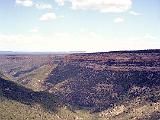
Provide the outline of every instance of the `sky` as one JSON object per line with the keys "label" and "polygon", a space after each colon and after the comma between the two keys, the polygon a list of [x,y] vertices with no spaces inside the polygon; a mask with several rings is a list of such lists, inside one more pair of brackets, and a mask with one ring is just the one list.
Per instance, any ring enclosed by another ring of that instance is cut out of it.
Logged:
{"label": "sky", "polygon": [[52,52],[73,51],[102,52],[118,50],[128,50],[151,49],[160,49],[160,0],[0,0],[0,51],[44,52]]}

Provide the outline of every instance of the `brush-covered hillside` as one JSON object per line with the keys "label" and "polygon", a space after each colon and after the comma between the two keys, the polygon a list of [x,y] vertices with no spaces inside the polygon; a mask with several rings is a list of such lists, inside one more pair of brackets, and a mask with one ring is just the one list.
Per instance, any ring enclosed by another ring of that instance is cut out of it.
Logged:
{"label": "brush-covered hillside", "polygon": [[[139,107],[143,107],[154,104],[158,107],[156,113],[159,114],[160,87],[160,50],[147,50],[145,51],[120,51],[104,53],[95,53],[75,54],[69,55],[65,57],[63,62],[58,65],[51,73],[46,82],[50,93],[53,93],[60,97],[64,102],[76,107],[79,109],[88,109],[93,113],[102,112],[104,116],[108,117],[110,113],[103,112],[109,109],[121,109],[119,113],[117,113],[115,119],[119,119],[120,118],[125,119],[139,119],[145,117],[148,113],[148,117],[153,112],[145,111],[141,110],[142,114],[138,115],[136,112],[135,115],[131,114],[135,110]],[[132,116],[124,118],[128,116],[128,113]],[[139,117],[136,118],[136,113]],[[147,107],[143,110],[147,110]],[[109,119],[113,119],[112,117]],[[144,108],[139,108],[140,109]]]}
{"label": "brush-covered hillside", "polygon": [[0,77],[0,120],[73,120],[81,118],[82,119],[91,120],[95,117],[92,115],[87,111],[79,110],[75,111],[69,110],[71,109],[64,104],[63,104],[60,99],[59,99],[54,95],[47,92],[43,91],[36,92],[30,89],[24,87],[18,84]]}
{"label": "brush-covered hillside", "polygon": [[[84,53],[56,56],[52,55],[49,59],[46,55],[39,56],[27,56],[33,60],[23,59],[28,57],[20,56],[18,63],[14,56],[2,56],[0,62],[0,67],[3,73],[1,73],[0,86],[0,116],[2,120],[12,120],[10,119],[19,120],[31,119],[44,120],[160,120],[160,50],[141,50],[139,51],[119,51],[99,53]],[[34,63],[34,66],[28,63]]]}

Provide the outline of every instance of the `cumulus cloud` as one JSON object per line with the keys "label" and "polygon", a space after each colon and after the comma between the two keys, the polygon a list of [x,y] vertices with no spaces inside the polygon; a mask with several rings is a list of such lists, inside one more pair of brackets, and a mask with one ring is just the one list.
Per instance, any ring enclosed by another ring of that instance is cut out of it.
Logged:
{"label": "cumulus cloud", "polygon": [[53,9],[51,4],[40,3],[36,3],[35,6],[37,9]]}
{"label": "cumulus cloud", "polygon": [[[52,34],[48,36],[44,35],[33,34],[29,36],[28,35],[24,35],[14,34],[15,35],[5,34],[7,35],[0,34],[0,50],[4,50],[19,51],[79,51],[84,50],[89,51],[93,51],[102,47],[100,44],[102,43],[98,41],[101,40],[100,36],[93,32],[86,33],[82,36],[79,38],[77,38],[77,35],[64,32],[60,32],[62,33],[52,33]],[[106,44],[102,46],[105,46],[106,48]]]}
{"label": "cumulus cloud", "polygon": [[120,50],[126,50],[145,49],[154,49],[159,48],[160,44],[160,42],[156,40],[147,39],[141,36],[134,37],[136,36],[129,37],[123,36],[125,37],[120,38],[117,36],[111,38],[107,38],[104,36],[98,33],[94,32],[86,32],[78,36],[75,34],[68,33],[64,32],[61,33],[53,33],[49,35],[48,36],[44,35],[33,34],[29,36],[28,35],[10,34],[0,34],[0,50],[4,50],[21,51],[78,51],[97,52],[103,51]]}
{"label": "cumulus cloud", "polygon": [[57,17],[55,13],[54,12],[51,12],[43,14],[40,18],[41,21],[48,21],[55,20]]}
{"label": "cumulus cloud", "polygon": [[115,13],[124,12],[130,9],[132,4],[132,0],[54,0],[60,5],[64,5],[64,3],[65,1],[71,3],[72,5],[72,9],[76,9],[89,10],[97,10],[101,12],[111,12]]}
{"label": "cumulus cloud", "polygon": [[62,15],[59,15],[58,18],[64,18],[66,16]]}
{"label": "cumulus cloud", "polygon": [[34,2],[31,0],[16,0],[16,4],[19,5],[21,5],[27,7],[33,7],[39,9],[53,9],[52,5],[51,4],[43,3]]}
{"label": "cumulus cloud", "polygon": [[30,32],[35,33],[37,33],[39,31],[39,27],[36,27],[32,29],[31,28]]}
{"label": "cumulus cloud", "polygon": [[63,6],[65,1],[63,0],[55,0],[55,2],[57,2],[59,6]]}
{"label": "cumulus cloud", "polygon": [[155,40],[156,38],[156,37],[148,33],[144,35],[144,38],[148,40]]}
{"label": "cumulus cloud", "polygon": [[31,0],[16,0],[16,4],[18,4],[24,6],[29,7],[33,6],[33,1]]}
{"label": "cumulus cloud", "polygon": [[137,16],[141,15],[142,14],[134,11],[129,11],[130,14]]}
{"label": "cumulus cloud", "polygon": [[124,19],[121,17],[117,17],[119,18],[115,18],[114,21],[116,23],[120,23],[124,22]]}
{"label": "cumulus cloud", "polygon": [[[28,36],[29,35],[15,34],[0,34],[0,50],[23,51],[57,51],[68,51],[76,49],[72,47],[76,46],[72,44],[74,44],[74,43],[73,39],[69,33],[54,33],[49,36],[46,36],[35,34]],[[66,44],[63,44],[64,43]]]}

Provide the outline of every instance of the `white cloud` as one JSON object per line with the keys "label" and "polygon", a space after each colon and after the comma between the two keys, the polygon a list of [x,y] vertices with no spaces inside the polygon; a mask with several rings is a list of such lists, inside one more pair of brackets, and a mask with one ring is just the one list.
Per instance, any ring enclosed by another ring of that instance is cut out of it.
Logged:
{"label": "white cloud", "polygon": [[53,9],[51,4],[40,3],[36,3],[35,6],[37,9]]}
{"label": "white cloud", "polygon": [[58,18],[64,18],[66,16],[62,15],[59,15]]}
{"label": "white cloud", "polygon": [[71,37],[72,36],[68,33],[54,33],[48,36],[44,36],[36,34],[36,35],[34,34],[29,36],[27,35],[13,34],[15,35],[7,34],[0,34],[0,51],[3,50],[20,51],[68,51],[76,49],[76,48],[73,47],[75,46],[74,43],[75,43]]}
{"label": "white cloud", "polygon": [[40,18],[41,21],[48,21],[55,20],[57,17],[55,13],[54,12],[51,12],[43,14]]}
{"label": "white cloud", "polygon": [[57,2],[59,6],[63,6],[65,1],[63,0],[55,0],[55,2]]}
{"label": "white cloud", "polygon": [[115,13],[124,12],[130,9],[132,4],[132,0],[58,0],[54,0],[60,5],[64,5],[64,2],[67,1],[65,2],[70,2],[72,5],[72,9],[76,9],[89,10],[97,10],[101,12],[110,12]]}
{"label": "white cloud", "polygon": [[3,50],[22,51],[78,51],[97,52],[105,51],[118,50],[127,50],[146,49],[154,49],[159,48],[160,44],[160,42],[155,40],[147,39],[143,37],[137,36],[139,37],[134,37],[134,36],[130,38],[128,37],[119,38],[118,36],[114,38],[113,37],[109,38],[107,38],[97,33],[93,32],[86,32],[79,36],[79,35],[67,33],[63,32],[65,33],[53,33],[49,35],[43,35],[33,34],[29,36],[27,35],[11,34],[13,35],[7,34],[0,34],[0,51]]}
{"label": "white cloud", "polygon": [[148,33],[144,35],[144,38],[148,40],[155,40],[156,38],[156,37]]}
{"label": "white cloud", "polygon": [[85,27],[81,27],[79,31],[82,33],[87,32],[87,28]]}
{"label": "white cloud", "polygon": [[39,9],[53,9],[52,5],[51,4],[43,3],[38,3],[34,2],[31,0],[16,0],[16,4],[19,5],[21,5],[27,7],[33,7]]}
{"label": "white cloud", "polygon": [[16,4],[18,4],[24,6],[29,7],[33,6],[33,1],[31,0],[16,0]]}
{"label": "white cloud", "polygon": [[39,27],[36,27],[32,29],[31,28],[30,32],[35,33],[37,33],[39,31]]}
{"label": "white cloud", "polygon": [[129,11],[130,14],[137,16],[141,15],[142,14],[134,11]]}
{"label": "white cloud", "polygon": [[124,19],[121,17],[119,17],[115,19],[114,20],[115,23],[120,23],[124,22]]}
{"label": "white cloud", "polygon": [[[12,35],[6,35],[0,34],[0,50],[4,50],[19,51],[79,51],[83,50],[90,51],[94,51],[94,49],[98,49],[99,50],[103,46],[98,45],[102,43],[98,41],[101,40],[100,36],[93,32],[86,33],[82,36],[79,38],[77,38],[77,36],[73,34],[63,32],[61,33],[55,33],[51,34],[48,36],[44,35],[44,36],[36,34],[36,35],[34,34],[29,36],[27,35],[16,35],[18,34]],[[91,44],[92,43],[94,44]]]}

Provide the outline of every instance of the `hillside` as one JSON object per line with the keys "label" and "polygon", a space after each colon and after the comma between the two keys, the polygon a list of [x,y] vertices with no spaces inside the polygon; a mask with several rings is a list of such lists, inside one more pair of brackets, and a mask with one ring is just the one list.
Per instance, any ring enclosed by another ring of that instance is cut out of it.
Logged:
{"label": "hillside", "polygon": [[62,56],[53,55],[48,57],[47,55],[17,56],[1,56],[0,63],[0,67],[4,74],[1,73],[0,82],[0,119],[5,120],[18,119],[22,120],[26,119],[49,120],[159,120],[160,116],[160,50],[148,50],[144,51],[120,51],[101,53],[81,53]]}
{"label": "hillside", "polygon": [[[46,85],[48,85],[49,92],[57,95],[69,104],[78,108],[87,109],[91,110],[93,112],[101,112],[108,109],[113,108],[116,106],[127,104],[127,107],[129,101],[132,101],[136,103],[140,106],[146,104],[159,103],[160,97],[160,51],[156,50],[151,50],[149,51],[135,51],[137,52],[130,51],[120,52],[98,53],[76,54],[69,55],[64,58],[64,62],[58,65],[51,73],[46,82]],[[141,102],[137,102],[137,100],[138,98]],[[160,110],[160,108],[157,109]]]}
{"label": "hillside", "polygon": [[34,92],[33,90],[29,89],[26,88],[11,81],[6,80],[2,78],[0,78],[0,120],[9,120],[13,119],[14,120],[75,120],[75,118],[79,118],[79,117],[84,119],[84,117],[89,120],[90,120],[94,117],[87,112],[79,111],[75,112],[71,111],[66,107],[62,103],[62,102],[53,95],[46,92]]}

